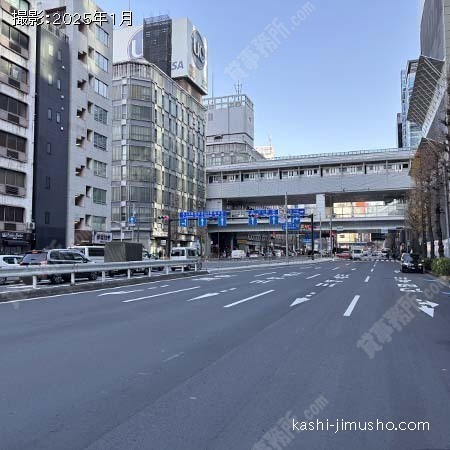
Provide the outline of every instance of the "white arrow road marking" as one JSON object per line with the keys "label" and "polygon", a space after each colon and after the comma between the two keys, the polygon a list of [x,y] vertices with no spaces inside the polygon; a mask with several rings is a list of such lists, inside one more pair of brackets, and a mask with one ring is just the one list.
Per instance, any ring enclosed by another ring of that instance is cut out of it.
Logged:
{"label": "white arrow road marking", "polygon": [[175,291],[166,292],[138,298],[129,300],[123,301],[123,303],[127,303],[139,301],[153,298],[157,297],[164,296],[181,292],[193,290],[201,288],[198,285],[197,287],[193,287],[179,290]]}
{"label": "white arrow road marking", "polygon": [[417,303],[418,302],[420,306],[419,307],[420,310],[431,317],[434,318],[434,308],[438,307],[440,305],[435,303],[427,301],[424,301],[417,299]]}
{"label": "white arrow road marking", "polygon": [[[213,297],[221,294],[219,293],[209,293],[186,301],[189,302],[206,298]],[[222,293],[226,292],[228,291],[222,291]]]}
{"label": "white arrow road marking", "polygon": [[304,297],[306,298],[299,298],[294,301],[290,306],[293,307],[306,302],[312,300],[309,298]]}
{"label": "white arrow road marking", "polygon": [[244,299],[233,303],[228,305],[225,305],[224,308],[230,308],[234,306],[238,305],[242,303],[247,302],[254,299],[268,294],[274,292],[274,290],[270,290],[250,297]]}
{"label": "white arrow road marking", "polygon": [[318,274],[314,275],[306,278],[309,279],[307,280],[315,278],[320,276],[322,274]]}
{"label": "white arrow road marking", "polygon": [[344,317],[350,317],[358,301],[359,301],[360,297],[359,295],[356,295],[345,312],[344,315]]}
{"label": "white arrow road marking", "polygon": [[110,292],[99,294],[98,297],[106,296],[111,295],[122,295],[137,292],[141,292],[144,290],[140,289],[138,290],[122,291]]}

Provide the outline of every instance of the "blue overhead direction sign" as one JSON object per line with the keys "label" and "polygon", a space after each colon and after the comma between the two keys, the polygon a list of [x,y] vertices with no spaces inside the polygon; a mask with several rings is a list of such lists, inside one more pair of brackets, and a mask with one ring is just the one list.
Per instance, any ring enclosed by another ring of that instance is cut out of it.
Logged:
{"label": "blue overhead direction sign", "polygon": [[251,226],[257,226],[258,222],[258,218],[256,217],[249,216],[248,221],[248,225]]}
{"label": "blue overhead direction sign", "polygon": [[279,216],[277,215],[272,215],[269,217],[269,221],[270,225],[278,225],[279,223]]}
{"label": "blue overhead direction sign", "polygon": [[182,218],[184,219],[180,219],[179,223],[180,227],[188,227],[188,218]]}
{"label": "blue overhead direction sign", "polygon": [[198,226],[201,227],[206,227],[207,225],[207,218],[205,217],[199,217],[198,220]]}
{"label": "blue overhead direction sign", "polygon": [[305,216],[306,210],[303,208],[295,208],[293,209],[288,209],[288,213],[294,216],[298,216],[303,217]]}
{"label": "blue overhead direction sign", "polygon": [[227,219],[226,215],[222,215],[218,217],[218,226],[221,227],[227,227]]}

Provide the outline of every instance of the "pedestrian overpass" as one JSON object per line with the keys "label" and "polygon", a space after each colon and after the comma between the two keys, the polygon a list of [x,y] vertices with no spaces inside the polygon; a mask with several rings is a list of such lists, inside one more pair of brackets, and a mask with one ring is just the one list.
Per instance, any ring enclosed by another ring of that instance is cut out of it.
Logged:
{"label": "pedestrian overpass", "polygon": [[[287,201],[288,207],[304,206],[307,215],[313,214],[316,229],[322,228],[325,234],[330,228],[340,233],[385,234],[390,231],[404,229],[407,194],[411,187],[410,169],[415,149],[386,149],[312,155],[306,155],[207,168],[207,210],[226,210],[228,214],[227,227],[219,227],[212,222],[207,228],[212,241],[220,242],[224,247],[233,248],[245,241],[245,235],[267,238],[267,234],[280,233],[281,225],[270,225],[268,216],[259,218],[256,226],[248,226],[248,210],[266,208],[283,209]],[[257,240],[247,238],[248,242]]]}

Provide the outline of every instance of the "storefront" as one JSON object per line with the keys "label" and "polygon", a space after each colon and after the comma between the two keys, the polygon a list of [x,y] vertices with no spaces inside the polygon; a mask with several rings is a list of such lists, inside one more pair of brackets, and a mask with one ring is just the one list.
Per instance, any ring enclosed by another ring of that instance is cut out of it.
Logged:
{"label": "storefront", "polygon": [[34,238],[34,235],[31,233],[8,231],[2,231],[0,234],[0,253],[5,255],[6,254],[23,254],[31,249]]}

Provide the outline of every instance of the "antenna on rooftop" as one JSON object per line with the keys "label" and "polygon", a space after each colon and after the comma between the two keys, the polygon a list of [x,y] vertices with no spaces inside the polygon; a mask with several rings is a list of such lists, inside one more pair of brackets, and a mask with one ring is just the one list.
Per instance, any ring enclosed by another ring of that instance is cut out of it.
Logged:
{"label": "antenna on rooftop", "polygon": [[242,83],[239,81],[234,85],[236,92],[237,95],[241,95],[242,91]]}

